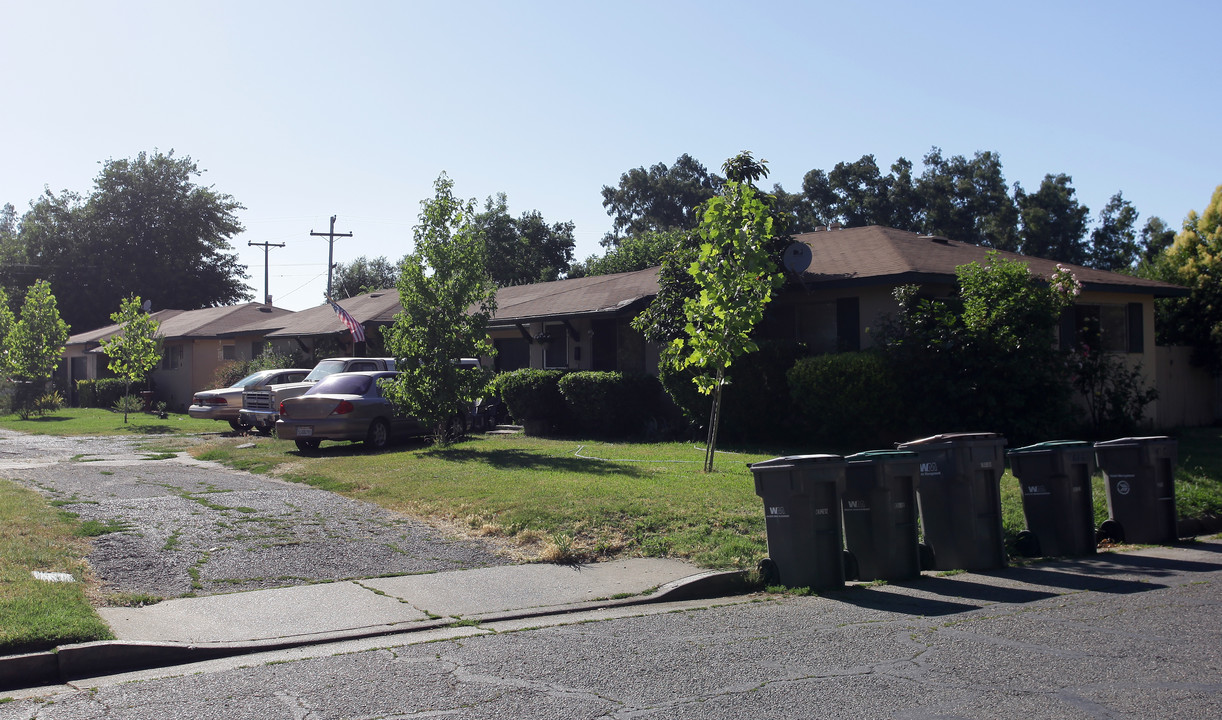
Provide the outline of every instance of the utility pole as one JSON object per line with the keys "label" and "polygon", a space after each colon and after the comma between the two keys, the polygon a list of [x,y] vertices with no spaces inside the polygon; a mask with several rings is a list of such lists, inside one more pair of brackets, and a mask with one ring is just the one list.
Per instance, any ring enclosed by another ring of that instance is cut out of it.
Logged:
{"label": "utility pole", "polygon": [[269,291],[269,275],[268,271],[269,263],[269,247],[285,247],[284,243],[277,244],[268,242],[258,243],[250,241],[247,246],[262,246],[265,250],[265,284],[264,303],[268,305],[272,305],[272,298]]}
{"label": "utility pole", "polygon": [[336,216],[330,216],[330,231],[326,233],[318,233],[311,231],[310,236],[327,237],[329,242],[328,263],[328,279],[326,296],[329,301],[332,296],[332,274],[334,265],[333,260],[333,248],[335,237],[351,237],[353,233],[337,233],[334,231]]}

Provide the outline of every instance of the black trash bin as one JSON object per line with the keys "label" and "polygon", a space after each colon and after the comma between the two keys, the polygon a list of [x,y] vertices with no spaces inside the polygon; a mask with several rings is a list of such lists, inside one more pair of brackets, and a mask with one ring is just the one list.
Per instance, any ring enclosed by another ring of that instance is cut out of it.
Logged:
{"label": "black trash bin", "polygon": [[981,571],[1005,567],[1006,561],[1001,518],[1000,479],[1004,469],[1004,447],[1007,439],[995,433],[954,433],[937,435],[901,444],[897,449],[912,450],[919,454],[919,480],[917,495],[924,543],[931,557],[921,563],[924,569]]}
{"label": "black trash bin", "polygon": [[764,500],[768,552],[769,556],[762,564],[770,580],[791,587],[808,587],[813,590],[842,589],[844,582],[843,550],[841,518],[841,495],[844,485],[845,462],[840,455],[804,455],[781,457],[750,465],[754,478],[756,494]]}
{"label": "black trash bin", "polygon": [[1095,459],[1105,478],[1107,505],[1110,518],[1100,529],[1100,536],[1118,542],[1149,544],[1171,543],[1177,539],[1174,476],[1178,445],[1175,439],[1163,436],[1150,437],[1130,437],[1095,443]]}
{"label": "black trash bin", "polygon": [[1025,556],[1074,556],[1095,554],[1096,545],[1091,479],[1095,469],[1094,451],[1090,443],[1079,441],[1051,441],[1012,450],[1007,453],[1012,473],[1020,481],[1026,530],[1018,536],[1017,550]]}
{"label": "black trash bin", "polygon": [[842,496],[845,545],[856,562],[857,579],[865,581],[880,580],[908,580],[919,576],[921,571],[918,533],[916,491],[919,466],[917,453],[903,450],[882,450],[859,453],[846,458],[845,487]]}

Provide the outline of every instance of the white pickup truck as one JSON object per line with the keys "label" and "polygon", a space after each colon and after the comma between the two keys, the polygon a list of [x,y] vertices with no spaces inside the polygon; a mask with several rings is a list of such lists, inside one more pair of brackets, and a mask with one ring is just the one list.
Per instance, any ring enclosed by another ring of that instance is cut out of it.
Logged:
{"label": "white pickup truck", "polygon": [[243,402],[238,421],[266,436],[272,432],[279,417],[279,403],[285,399],[303,394],[316,382],[334,373],[364,371],[395,370],[395,358],[364,358],[343,357],[326,359],[319,362],[301,382],[269,385],[258,389],[243,392]]}

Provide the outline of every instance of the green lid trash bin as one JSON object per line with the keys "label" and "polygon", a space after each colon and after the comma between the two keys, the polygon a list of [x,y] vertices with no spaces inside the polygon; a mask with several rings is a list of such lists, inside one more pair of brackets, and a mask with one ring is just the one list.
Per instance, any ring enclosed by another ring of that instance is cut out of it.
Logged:
{"label": "green lid trash bin", "polygon": [[1090,443],[1081,441],[1050,441],[1012,450],[1007,453],[1011,470],[1020,483],[1026,528],[1018,537],[1017,551],[1026,556],[1077,556],[1094,554],[1096,549],[1093,501],[1091,491],[1091,477],[1095,469],[1095,453]]}
{"label": "green lid trash bin", "polygon": [[1146,544],[1162,544],[1175,542],[1177,538],[1174,481],[1174,469],[1179,445],[1175,439],[1164,436],[1130,437],[1095,443],[1094,447],[1097,465],[1104,473],[1109,520],[1100,527],[1100,536],[1113,541]]}
{"label": "green lid trash bin", "polygon": [[756,494],[764,500],[768,556],[760,565],[769,581],[792,587],[808,587],[813,590],[842,589],[845,580],[841,518],[841,495],[844,485],[845,462],[841,456],[820,454],[780,457],[750,465],[754,478]]}
{"label": "green lid trash bin", "polygon": [[893,581],[914,579],[920,575],[921,567],[919,547],[916,492],[920,458],[916,452],[902,450],[879,450],[863,452],[846,457],[845,488],[842,496],[843,524],[846,548],[856,561],[857,579],[864,581],[883,580]]}
{"label": "green lid trash bin", "polygon": [[924,542],[933,560],[923,563],[923,569],[983,571],[1005,567],[1006,559],[1001,518],[1000,479],[1004,469],[1004,448],[1007,439],[995,433],[948,433],[899,444],[898,449],[916,451],[919,456],[918,504]]}

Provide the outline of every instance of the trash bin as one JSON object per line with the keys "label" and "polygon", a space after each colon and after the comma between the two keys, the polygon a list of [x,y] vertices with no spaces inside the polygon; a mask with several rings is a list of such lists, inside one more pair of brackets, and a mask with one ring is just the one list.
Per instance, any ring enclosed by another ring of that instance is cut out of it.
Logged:
{"label": "trash bin", "polygon": [[808,587],[814,590],[843,588],[844,567],[841,520],[841,495],[844,485],[845,461],[839,455],[804,455],[780,457],[750,465],[754,478],[756,494],[764,500],[768,552],[769,556],[761,565],[770,580],[791,587]]}
{"label": "trash bin", "polygon": [[919,576],[921,571],[917,516],[916,489],[919,466],[917,453],[903,450],[882,450],[859,453],[846,458],[845,487],[842,495],[843,523],[846,548],[856,563],[856,579],[865,581],[880,580],[908,580]]}
{"label": "trash bin", "polygon": [[1123,438],[1096,443],[1094,447],[1097,465],[1104,473],[1109,520],[1100,527],[1100,536],[1118,542],[1149,544],[1171,543],[1177,539],[1174,476],[1178,444],[1175,439],[1163,436]]}
{"label": "trash bin", "polygon": [[1017,550],[1025,556],[1069,556],[1094,554],[1096,546],[1091,480],[1095,467],[1094,452],[1090,443],[1079,441],[1051,441],[1012,450],[1007,453],[1012,473],[1020,482],[1026,530],[1018,536]]}
{"label": "trash bin", "polygon": [[977,571],[1005,567],[1006,561],[1001,519],[1000,480],[1004,467],[1005,438],[995,433],[954,433],[942,434],[900,444],[897,449],[916,451],[919,456],[918,504],[924,543],[932,557],[922,562],[923,569],[951,570],[956,569]]}

